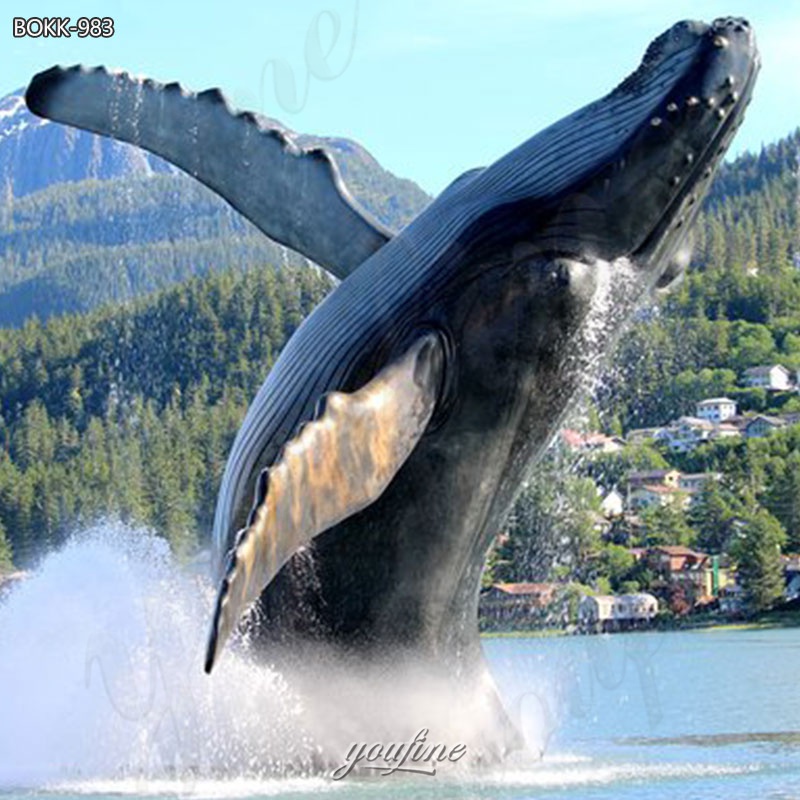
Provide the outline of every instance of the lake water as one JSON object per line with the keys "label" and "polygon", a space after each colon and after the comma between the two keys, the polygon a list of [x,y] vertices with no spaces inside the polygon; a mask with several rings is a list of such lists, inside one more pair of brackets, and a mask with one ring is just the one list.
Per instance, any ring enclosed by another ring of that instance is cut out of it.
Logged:
{"label": "lake water", "polygon": [[[497,638],[484,640],[485,650],[509,710],[518,719],[536,756],[518,754],[499,767],[467,773],[441,767],[435,777],[395,775],[370,779],[350,777],[336,783],[324,777],[246,780],[235,768],[225,780],[169,778],[181,749],[189,740],[199,758],[229,746],[243,764],[265,752],[286,748],[286,710],[276,699],[280,688],[274,677],[227,659],[211,695],[193,649],[180,641],[187,631],[201,643],[206,602],[197,603],[197,586],[176,584],[174,569],[158,544],[122,531],[112,547],[104,528],[102,545],[83,542],[48,560],[41,572],[0,606],[0,798],[151,796],[303,798],[325,793],[338,798],[508,798],[602,798],[650,800],[657,798],[800,798],[800,629],[726,630],[551,638]],[[244,696],[252,700],[251,713],[229,718],[224,713]],[[118,777],[118,766],[126,761],[147,778]],[[137,638],[156,659],[139,663]],[[102,664],[88,653],[102,653]]]}

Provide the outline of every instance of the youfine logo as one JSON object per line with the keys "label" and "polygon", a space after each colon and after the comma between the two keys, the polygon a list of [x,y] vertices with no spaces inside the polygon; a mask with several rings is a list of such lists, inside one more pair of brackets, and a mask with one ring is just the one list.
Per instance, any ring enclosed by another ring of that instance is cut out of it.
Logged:
{"label": "youfine logo", "polygon": [[426,742],[430,730],[426,728],[420,730],[411,742],[386,744],[380,743],[354,743],[348,752],[343,763],[332,772],[331,777],[335,780],[340,780],[350,774],[355,768],[378,771],[385,776],[398,772],[413,773],[431,776],[436,776],[437,765],[446,762],[454,763],[458,761],[466,754],[467,748],[465,744],[456,744],[450,747],[444,744],[435,744]]}

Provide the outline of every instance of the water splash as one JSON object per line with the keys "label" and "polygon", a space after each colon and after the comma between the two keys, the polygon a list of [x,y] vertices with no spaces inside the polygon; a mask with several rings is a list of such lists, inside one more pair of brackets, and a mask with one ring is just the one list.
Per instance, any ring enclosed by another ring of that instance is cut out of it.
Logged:
{"label": "water splash", "polygon": [[310,656],[307,669],[281,675],[251,657],[242,636],[227,650],[211,677],[202,672],[203,655],[213,591],[207,580],[177,566],[165,541],[146,530],[109,521],[84,532],[44,561],[37,572],[9,593],[0,610],[0,790],[11,787],[98,786],[108,781],[146,791],[164,781],[178,781],[184,792],[214,780],[264,781],[317,774],[341,763],[353,742],[412,741],[417,730],[430,729],[430,741],[450,746],[468,741],[471,762],[493,760],[504,735],[488,676],[480,673],[465,684],[434,664],[396,658],[373,663],[342,663],[323,650]]}
{"label": "water splash", "polygon": [[[404,778],[334,782],[311,771],[317,765],[318,743],[309,733],[301,702],[278,674],[248,659],[246,643],[239,642],[238,652],[227,652],[210,678],[202,672],[202,653],[212,592],[206,581],[178,569],[165,542],[147,531],[107,522],[83,533],[58,552],[47,557],[36,574],[13,589],[0,606],[0,791],[31,787],[63,794],[158,796],[174,794],[214,798],[314,795],[332,791],[350,796],[519,796],[519,790],[623,785],[749,774],[758,766],[652,763],[546,753],[541,761],[519,752],[501,765],[407,782]],[[532,739],[539,735],[545,744],[560,716],[554,683],[526,676],[519,724]],[[423,691],[416,699],[433,721],[452,715],[453,729],[467,731],[473,713]],[[375,676],[348,676],[355,701]],[[548,699],[548,715],[530,701],[533,682]],[[373,713],[390,718],[393,711],[380,696]],[[401,687],[395,702],[404,706],[410,687]],[[426,674],[406,678],[427,686]],[[331,693],[349,688],[342,681]]]}
{"label": "water splash", "polygon": [[201,579],[179,571],[165,542],[147,531],[109,522],[87,531],[44,561],[38,572],[12,592],[0,608],[0,787],[42,785],[67,779],[155,779],[180,775],[184,779],[222,773],[255,777],[301,769],[312,762],[314,748],[298,721],[299,703],[276,673],[248,661],[246,651],[228,656],[210,679],[202,670],[202,654],[211,588]]}

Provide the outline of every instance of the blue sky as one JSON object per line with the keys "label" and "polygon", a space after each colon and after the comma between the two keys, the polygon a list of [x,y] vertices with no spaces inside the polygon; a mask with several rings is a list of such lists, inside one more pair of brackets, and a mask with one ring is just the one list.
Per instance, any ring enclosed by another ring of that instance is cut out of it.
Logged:
{"label": "blue sky", "polygon": [[435,193],[466,168],[487,164],[552,121],[613,88],[637,64],[649,40],[678,19],[743,14],[756,28],[764,64],[753,104],[732,150],[756,149],[800,126],[800,3],[783,1],[591,0],[406,0],[393,4],[371,0],[232,0],[194,3],[42,0],[34,5],[36,15],[112,16],[116,34],[111,39],[13,39],[10,13],[6,16],[1,94],[24,85],[34,73],[55,63],[107,64],[164,81],[179,80],[192,90],[220,86],[236,107],[253,109],[277,118],[296,131],[353,137],[367,147],[387,168]]}

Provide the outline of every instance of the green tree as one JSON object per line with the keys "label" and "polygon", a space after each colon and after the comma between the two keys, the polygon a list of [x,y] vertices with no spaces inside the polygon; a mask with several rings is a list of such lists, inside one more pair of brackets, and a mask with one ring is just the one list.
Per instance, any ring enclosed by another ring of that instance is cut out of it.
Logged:
{"label": "green tree", "polygon": [[560,574],[581,580],[590,578],[594,571],[594,558],[600,551],[600,537],[598,528],[599,500],[594,482],[590,479],[561,473],[549,465],[543,465],[536,470],[528,486],[522,493],[509,519],[507,533],[498,549],[494,571],[498,580],[513,581],[550,580],[556,568],[561,567]]}
{"label": "green tree", "polygon": [[800,552],[800,452],[795,451],[790,454],[783,463],[780,473],[773,481],[764,501],[765,505],[781,524],[786,532],[787,536],[786,546],[790,552]]}
{"label": "green tree", "polygon": [[777,519],[763,508],[758,508],[749,514],[739,527],[731,546],[731,555],[737,563],[739,577],[744,591],[746,605],[751,612],[759,612],[770,608],[783,597],[784,579],[780,558],[781,548],[785,542],[785,533]]}
{"label": "green tree", "polygon": [[635,559],[626,547],[614,544],[607,544],[602,549],[599,561],[603,576],[607,578],[613,590],[620,592],[627,592],[630,588],[630,577],[635,564]]}
{"label": "green tree", "polygon": [[0,523],[0,573],[12,571],[14,567],[11,548],[6,537],[6,533],[1,521]]}
{"label": "green tree", "polygon": [[640,515],[644,526],[644,544],[648,546],[667,545],[683,545],[690,546],[694,545],[695,535],[687,520],[686,513],[676,500],[663,506],[654,505],[643,509]]}
{"label": "green tree", "polygon": [[725,550],[733,529],[734,523],[740,510],[733,496],[719,485],[718,481],[712,479],[705,482],[687,515],[688,521],[695,533],[697,546],[701,551],[718,554]]}

